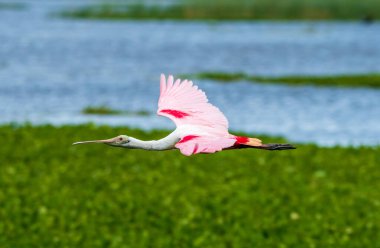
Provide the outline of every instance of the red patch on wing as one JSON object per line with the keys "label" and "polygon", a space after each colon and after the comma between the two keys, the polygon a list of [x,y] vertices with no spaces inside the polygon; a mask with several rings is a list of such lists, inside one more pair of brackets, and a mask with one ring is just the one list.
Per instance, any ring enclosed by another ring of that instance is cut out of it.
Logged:
{"label": "red patch on wing", "polygon": [[193,154],[196,154],[198,150],[198,144],[195,144],[193,151]]}
{"label": "red patch on wing", "polygon": [[184,143],[191,140],[196,138],[200,136],[193,135],[189,135],[184,137],[177,143]]}
{"label": "red patch on wing", "polygon": [[175,117],[175,118],[179,118],[179,119],[190,115],[186,113],[181,111],[168,109],[163,109],[165,110],[162,110],[159,112],[166,113]]}
{"label": "red patch on wing", "polygon": [[246,144],[249,140],[249,138],[248,137],[240,136],[235,136],[236,142],[235,144]]}

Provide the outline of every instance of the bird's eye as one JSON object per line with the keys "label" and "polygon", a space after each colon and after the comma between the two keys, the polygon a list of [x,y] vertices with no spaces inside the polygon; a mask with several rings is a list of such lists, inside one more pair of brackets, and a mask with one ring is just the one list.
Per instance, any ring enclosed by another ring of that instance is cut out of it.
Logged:
{"label": "bird's eye", "polygon": [[121,141],[124,139],[121,137],[118,139]]}

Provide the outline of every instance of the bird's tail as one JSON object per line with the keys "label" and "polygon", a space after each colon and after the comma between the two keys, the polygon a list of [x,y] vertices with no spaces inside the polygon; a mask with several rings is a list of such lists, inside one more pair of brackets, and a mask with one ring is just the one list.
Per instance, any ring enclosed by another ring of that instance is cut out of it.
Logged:
{"label": "bird's tail", "polygon": [[267,150],[273,151],[274,150],[283,150],[296,149],[296,147],[290,144],[276,144],[278,143],[270,144],[263,144],[261,140],[256,138],[244,137],[236,136],[236,140],[235,147],[238,148],[251,148]]}

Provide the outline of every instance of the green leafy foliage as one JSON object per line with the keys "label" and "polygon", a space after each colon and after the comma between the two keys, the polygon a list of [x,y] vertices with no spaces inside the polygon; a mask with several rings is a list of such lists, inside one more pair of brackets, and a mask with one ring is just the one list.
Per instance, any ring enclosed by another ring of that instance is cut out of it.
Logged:
{"label": "green leafy foliage", "polygon": [[[299,145],[297,150],[273,152],[249,149],[186,157],[177,151],[155,152],[122,149],[98,144],[77,146],[70,146],[73,141],[113,137],[119,134],[125,134],[143,139],[156,139],[169,133],[164,131],[145,132],[135,129],[88,125],[55,127],[51,126],[0,126],[2,142],[0,149],[0,247],[324,247],[378,247],[380,243],[380,179],[380,148],[361,147],[357,148],[323,148],[312,145]],[[261,137],[268,142],[275,141],[267,137]]]}
{"label": "green leafy foliage", "polygon": [[112,19],[155,19],[198,20],[243,20],[266,19],[280,19],[284,20],[303,19],[321,20],[330,19],[362,19],[368,21],[379,18],[380,2],[376,0],[365,0],[361,1],[353,0],[311,0],[307,1],[299,0],[284,0],[280,1],[268,0],[258,0],[254,1],[242,0],[211,0],[207,1],[195,0],[189,0],[185,1],[180,1],[168,5],[150,4],[146,5],[142,4],[132,4],[126,5],[120,4],[104,4],[85,7],[64,12],[63,16],[79,18]]}
{"label": "green leafy foliage", "polygon": [[306,84],[321,86],[331,86],[354,87],[380,87],[380,74],[369,74],[347,75],[338,75],[316,76],[283,76],[279,77],[263,76],[248,75],[244,73],[235,73],[213,72],[204,72],[199,74],[191,75],[184,75],[184,77],[194,78],[205,79],[213,80],[225,83],[231,82],[242,81],[249,81],[259,83],[282,83],[292,85],[308,85]]}

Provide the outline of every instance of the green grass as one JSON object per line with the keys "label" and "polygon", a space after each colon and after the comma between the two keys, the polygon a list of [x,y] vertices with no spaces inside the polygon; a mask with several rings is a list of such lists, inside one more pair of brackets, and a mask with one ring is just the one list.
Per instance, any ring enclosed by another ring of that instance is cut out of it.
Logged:
{"label": "green grass", "polygon": [[109,19],[153,19],[157,20],[164,19],[187,20],[245,20],[268,19],[293,20],[297,19],[320,20],[338,19],[345,20],[356,20],[363,19],[370,20],[380,18],[380,2],[377,0],[365,0],[361,1],[353,0],[311,0],[307,1],[299,0],[284,0],[280,1],[268,0],[259,0],[253,1],[241,0],[237,1],[227,0],[222,1],[220,0],[202,1],[198,0],[187,0],[164,6],[158,4],[148,5],[140,4],[134,5],[112,4],[106,4],[90,6],[63,12],[63,16],[69,17],[80,18]]}
{"label": "green grass", "polygon": [[89,106],[83,109],[82,112],[84,114],[88,114],[105,115],[121,115],[122,113],[122,111],[118,110],[111,109],[111,108],[104,105],[100,106]]}
{"label": "green grass", "polygon": [[145,110],[133,111],[123,111],[111,109],[111,108],[104,105],[100,106],[89,106],[83,109],[82,112],[83,114],[98,115],[126,115],[145,116],[149,116],[151,113]]}
{"label": "green grass", "polygon": [[257,83],[282,83],[292,85],[305,85],[328,86],[351,87],[371,87],[375,88],[380,87],[380,74],[365,74],[343,75],[315,76],[283,76],[279,77],[267,76],[260,76],[250,75],[243,73],[235,73],[213,72],[204,72],[199,74],[191,75],[183,75],[182,77],[212,80],[217,81],[224,83],[227,83],[239,81],[249,81]]}
{"label": "green grass", "polygon": [[[164,131],[145,132],[126,128],[97,127],[92,125],[55,127],[49,126],[0,126],[2,141],[0,148],[0,247],[259,247],[379,247],[380,241],[380,147],[340,148],[323,148],[312,145],[299,145],[297,150],[274,152],[255,150],[227,151],[215,154],[184,157],[178,151],[152,152],[116,148],[98,144],[77,146],[70,146],[73,141],[112,137],[122,133],[144,139],[156,139],[168,133]],[[271,143],[274,139],[264,138]]]}

